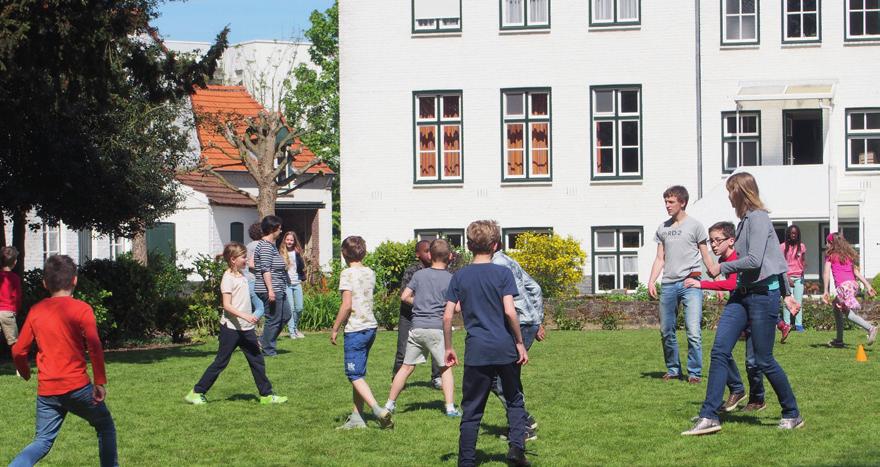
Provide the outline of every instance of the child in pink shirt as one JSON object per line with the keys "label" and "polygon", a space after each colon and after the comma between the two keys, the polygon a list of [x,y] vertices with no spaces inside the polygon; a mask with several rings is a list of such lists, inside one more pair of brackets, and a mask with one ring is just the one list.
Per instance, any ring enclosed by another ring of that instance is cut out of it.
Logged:
{"label": "child in pink shirt", "polygon": [[[787,228],[784,241],[780,243],[780,247],[786,260],[788,267],[789,283],[794,299],[800,304],[802,304],[804,289],[804,282],[803,277],[806,266],[806,247],[801,241],[801,235],[800,228],[796,225],[792,224]],[[797,313],[793,324],[790,313],[787,307],[783,307],[783,319],[787,324],[795,326],[796,331],[800,332],[804,332],[803,321],[803,313]]]}
{"label": "child in pink shirt", "polygon": [[855,313],[854,310],[860,310],[861,306],[856,297],[860,289],[857,279],[863,283],[868,294],[873,297],[877,294],[870,284],[855,265],[859,260],[858,254],[841,234],[837,232],[829,234],[827,238],[826,259],[824,267],[824,288],[823,301],[829,305],[830,280],[833,276],[836,288],[836,296],[833,302],[838,337],[827,344],[831,347],[840,348],[844,346],[843,340],[844,314],[853,322],[868,331],[867,345],[872,345],[876,339],[878,328],[874,326]]}

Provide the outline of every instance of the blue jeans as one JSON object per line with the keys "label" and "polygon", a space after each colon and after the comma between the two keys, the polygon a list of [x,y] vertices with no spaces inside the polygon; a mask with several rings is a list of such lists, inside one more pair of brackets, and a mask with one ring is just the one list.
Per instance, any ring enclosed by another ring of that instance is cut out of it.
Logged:
{"label": "blue jeans", "polygon": [[275,302],[269,302],[268,298],[268,294],[258,294],[267,313],[262,336],[260,340],[262,344],[263,354],[267,356],[273,356],[277,355],[276,344],[277,346],[277,338],[282,328],[290,319],[291,314],[290,310],[286,305],[285,291],[275,291]]}
{"label": "blue jeans", "polygon": [[91,383],[83,387],[65,394],[53,396],[38,396],[36,404],[36,432],[34,440],[18,454],[9,465],[14,467],[23,466],[32,466],[42,459],[50,450],[60,430],[68,411],[84,419],[97,431],[100,462],[101,467],[118,466],[115,425],[109,410],[104,402],[95,402],[93,398],[93,387]]}
{"label": "blue jeans", "polygon": [[298,329],[298,324],[303,308],[303,291],[301,283],[297,283],[288,287],[286,294],[287,305],[291,312],[291,318],[288,324],[288,329],[291,336],[295,335]]}
{"label": "blue jeans", "polygon": [[725,384],[728,378],[732,351],[741,333],[748,327],[754,348],[754,357],[757,368],[766,376],[777,395],[782,411],[782,418],[793,418],[799,416],[799,411],[795,397],[785,373],[772,354],[780,301],[780,290],[772,290],[764,294],[746,294],[734,293],[725,307],[719,322],[711,354],[711,363],[705,401],[700,412],[700,417],[717,420],[723,401]]}
{"label": "blue jeans", "polygon": [[[799,304],[802,304],[804,289],[804,282],[802,277],[792,277],[793,286],[792,289],[792,295]],[[803,326],[803,310],[796,315],[794,324],[791,320],[790,312],[787,307],[783,306],[783,318],[786,323],[797,326]]]}
{"label": "blue jeans", "polygon": [[[539,324],[521,324],[520,328],[525,348],[529,350],[534,342],[540,326]],[[492,391],[507,408],[507,403],[503,395],[503,391],[502,382],[500,376],[496,376],[492,387]],[[527,417],[530,415],[527,410],[526,412]]]}
{"label": "blue jeans", "polygon": [[253,310],[254,316],[259,319],[263,316],[265,312],[263,302],[255,292],[255,280],[248,279],[250,298]]}
{"label": "blue jeans", "polygon": [[660,329],[665,361],[668,374],[675,376],[682,375],[676,334],[677,322],[677,311],[679,304],[683,305],[685,317],[685,324],[688,346],[687,369],[690,377],[702,377],[702,362],[701,329],[703,295],[701,288],[684,288],[684,281],[662,284],[660,303]]}
{"label": "blue jeans", "polygon": [[[754,347],[750,333],[746,333],[746,355],[745,359],[746,371],[749,382],[749,403],[763,403],[765,398],[765,392],[763,382],[763,374],[757,366],[754,353]],[[728,366],[729,370],[727,384],[729,390],[731,394],[738,393],[745,393],[745,389],[738,368],[732,356],[728,361]]]}

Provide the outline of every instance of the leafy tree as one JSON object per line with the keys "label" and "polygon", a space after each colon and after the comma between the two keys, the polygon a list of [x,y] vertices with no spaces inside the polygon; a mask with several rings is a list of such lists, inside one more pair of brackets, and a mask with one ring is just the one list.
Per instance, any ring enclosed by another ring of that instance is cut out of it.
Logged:
{"label": "leafy tree", "polygon": [[526,232],[519,236],[517,240],[517,250],[509,252],[510,256],[521,264],[525,271],[529,273],[540,285],[545,297],[570,297],[577,294],[577,285],[583,278],[582,269],[587,257],[577,240],[572,237],[563,237],[556,234],[547,235],[538,233]]}
{"label": "leafy tree", "polygon": [[13,216],[13,241],[23,254],[26,214],[32,210],[49,223],[63,221],[73,229],[92,228],[103,233],[129,236],[148,227],[159,218],[173,211],[178,198],[169,185],[187,150],[185,136],[177,121],[179,100],[211,76],[226,45],[226,29],[219,34],[216,42],[201,60],[182,59],[162,46],[157,31],[149,26],[160,0],[92,0],[73,2],[66,0],[5,0],[0,12],[0,148],[0,210]]}
{"label": "leafy tree", "polygon": [[[301,136],[303,142],[339,174],[339,94],[338,1],[324,12],[314,11],[310,14],[311,27],[303,34],[312,43],[309,52],[311,61],[318,69],[301,63],[293,72],[295,86],[284,100],[288,122]],[[332,186],[333,200],[333,229],[334,245],[338,246],[341,234],[340,217],[339,175],[337,175]]]}

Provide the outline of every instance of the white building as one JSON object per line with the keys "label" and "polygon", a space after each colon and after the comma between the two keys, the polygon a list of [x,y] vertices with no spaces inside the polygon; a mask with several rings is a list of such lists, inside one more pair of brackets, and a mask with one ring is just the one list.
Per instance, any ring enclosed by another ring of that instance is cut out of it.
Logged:
{"label": "white building", "polygon": [[[861,247],[863,268],[869,276],[880,272],[880,219],[866,220],[867,211],[880,194],[870,183],[880,171],[880,97],[877,84],[880,9],[856,9],[858,2],[782,2],[735,0],[721,2],[613,0],[508,0],[473,2],[454,0],[392,0],[381,2],[340,1],[340,96],[343,235],[360,234],[373,246],[385,239],[403,240],[444,235],[458,243],[469,221],[494,217],[503,227],[506,246],[514,246],[518,231],[547,230],[579,239],[590,259],[585,268],[585,289],[604,290],[630,288],[647,280],[655,249],[653,233],[665,216],[661,194],[668,185],[681,184],[691,190],[691,213],[707,226],[719,220],[735,220],[722,184],[728,173],[744,166],[758,178],[764,199],[780,227],[796,222],[810,251],[808,277],[817,278],[821,232],[840,229]],[[782,11],[796,5],[804,11]]]}

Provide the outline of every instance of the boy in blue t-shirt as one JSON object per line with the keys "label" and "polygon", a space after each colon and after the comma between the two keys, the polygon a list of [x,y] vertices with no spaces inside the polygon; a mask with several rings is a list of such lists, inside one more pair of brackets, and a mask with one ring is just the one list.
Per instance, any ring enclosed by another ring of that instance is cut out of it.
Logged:
{"label": "boy in blue t-shirt", "polygon": [[496,238],[500,238],[499,226],[493,221],[474,221],[467,227],[467,247],[474,255],[473,263],[457,272],[453,277],[447,290],[443,322],[446,366],[455,366],[459,360],[452,346],[452,319],[456,306],[460,305],[466,332],[461,408],[463,413],[460,425],[459,454],[459,466],[475,466],[477,437],[486,402],[496,376],[501,379],[504,396],[508,403],[509,445],[507,460],[510,465],[523,466],[531,465],[525,457],[526,417],[520,374],[521,366],[529,361],[523,341],[513,299],[518,293],[512,273],[505,267],[492,264],[492,255],[496,248]]}

